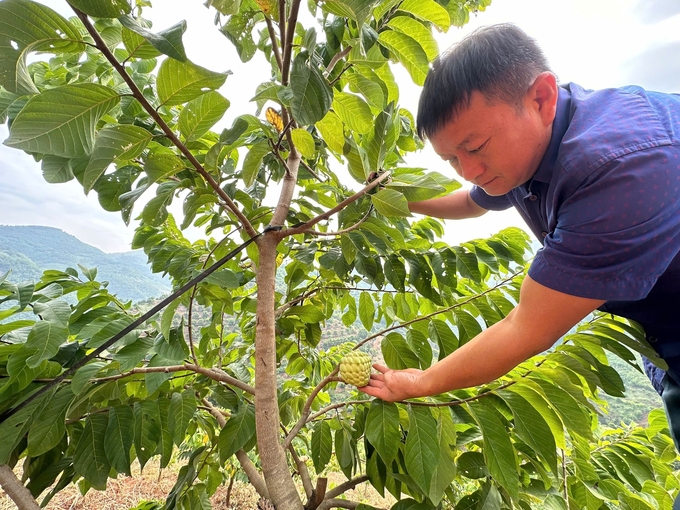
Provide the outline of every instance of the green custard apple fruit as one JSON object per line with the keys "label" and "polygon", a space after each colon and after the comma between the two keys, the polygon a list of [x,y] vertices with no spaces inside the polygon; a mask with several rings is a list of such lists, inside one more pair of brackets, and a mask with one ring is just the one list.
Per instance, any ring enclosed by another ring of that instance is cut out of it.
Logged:
{"label": "green custard apple fruit", "polygon": [[340,362],[340,377],[347,383],[359,387],[367,386],[370,378],[372,359],[368,354],[358,351],[352,351],[343,357]]}

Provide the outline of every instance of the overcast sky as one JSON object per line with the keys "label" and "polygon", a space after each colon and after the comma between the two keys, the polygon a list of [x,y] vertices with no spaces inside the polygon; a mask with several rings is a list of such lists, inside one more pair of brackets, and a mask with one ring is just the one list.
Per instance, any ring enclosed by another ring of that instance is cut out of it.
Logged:
{"label": "overcast sky", "polygon": [[[680,0],[495,0],[488,10],[475,16],[464,29],[451,28],[448,33],[437,35],[441,51],[479,26],[502,22],[514,22],[539,41],[561,83],[576,82],[587,88],[601,88],[635,84],[654,90],[680,93]],[[107,252],[128,251],[134,231],[133,226],[125,227],[118,213],[107,213],[99,207],[95,192],[85,197],[81,186],[74,181],[58,185],[47,184],[42,177],[39,164],[22,152],[0,145],[0,225],[43,225],[57,227]],[[188,56],[192,61],[216,71],[234,71],[221,91],[233,103],[222,121],[227,126],[240,114],[254,112],[254,105],[248,102],[256,86],[269,77],[257,57],[246,65],[242,64],[231,50],[229,42],[213,27],[213,12],[205,9],[200,0],[154,0],[155,9],[146,10],[146,16],[152,19],[156,30],[167,28],[183,18],[188,21],[188,29],[184,39]],[[468,239],[487,236],[509,225],[524,226],[516,212],[489,213],[480,219],[447,223],[447,240],[456,243]],[[405,72],[394,68],[401,87],[401,105],[415,112],[419,92]],[[445,173],[452,171],[428,148],[411,157],[409,163]],[[71,15],[62,0],[47,0],[43,2],[67,16]],[[0,125],[0,141],[7,137],[7,128]]]}

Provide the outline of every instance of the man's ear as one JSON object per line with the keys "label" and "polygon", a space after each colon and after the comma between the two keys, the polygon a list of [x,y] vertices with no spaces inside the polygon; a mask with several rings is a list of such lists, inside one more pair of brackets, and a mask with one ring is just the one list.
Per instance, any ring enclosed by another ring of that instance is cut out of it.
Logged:
{"label": "man's ear", "polygon": [[538,113],[546,126],[551,124],[555,117],[558,94],[558,87],[556,78],[551,72],[543,72],[537,76],[527,92],[525,99],[525,105]]}

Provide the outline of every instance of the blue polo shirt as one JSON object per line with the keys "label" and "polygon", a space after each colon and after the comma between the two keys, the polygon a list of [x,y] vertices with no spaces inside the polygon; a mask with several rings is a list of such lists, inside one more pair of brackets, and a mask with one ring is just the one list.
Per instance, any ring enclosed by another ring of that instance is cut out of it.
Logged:
{"label": "blue polo shirt", "polygon": [[543,245],[530,267],[529,274],[534,280],[550,288],[576,296],[607,300],[602,310],[633,319],[641,323],[662,357],[680,356],[680,95],[650,92],[637,87],[591,91],[574,84],[569,84],[560,88],[550,144],[536,172],[531,180],[502,196],[491,197],[478,187],[471,189],[471,197],[481,207],[491,210],[502,210],[514,206]]}

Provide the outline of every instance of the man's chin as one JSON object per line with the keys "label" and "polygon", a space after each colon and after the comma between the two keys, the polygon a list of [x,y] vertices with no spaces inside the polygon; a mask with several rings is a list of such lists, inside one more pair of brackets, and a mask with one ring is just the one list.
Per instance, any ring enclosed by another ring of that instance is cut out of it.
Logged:
{"label": "man's chin", "polygon": [[499,196],[507,194],[510,190],[507,185],[507,184],[497,177],[486,183],[478,186],[483,189],[487,195],[492,196]]}

